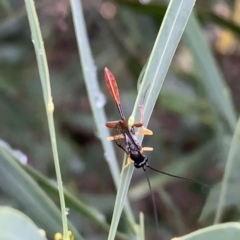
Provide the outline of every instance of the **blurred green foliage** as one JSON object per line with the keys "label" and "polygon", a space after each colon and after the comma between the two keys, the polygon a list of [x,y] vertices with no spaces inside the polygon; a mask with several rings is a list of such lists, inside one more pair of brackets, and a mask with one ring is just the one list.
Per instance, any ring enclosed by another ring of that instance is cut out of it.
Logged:
{"label": "blurred green foliage", "polygon": [[[148,126],[154,132],[153,136],[144,139],[144,145],[153,147],[154,151],[148,155],[152,166],[172,173],[197,179],[203,181],[208,186],[200,187],[194,183],[164,177],[151,173],[150,178],[156,194],[158,215],[160,216],[161,234],[158,239],[168,239],[172,237],[189,233],[201,227],[205,227],[212,224],[219,192],[218,187],[223,175],[234,127],[227,123],[228,116],[219,111],[218,103],[211,103],[210,96],[215,87],[207,89],[201,78],[204,74],[193,61],[189,46],[185,41],[181,40]],[[96,131],[79,63],[79,58],[69,2],[62,0],[54,1],[38,0],[36,4],[49,66],[52,91],[55,108],[54,112],[58,147],[64,186],[67,190],[67,205],[70,209],[68,217],[79,231],[88,239],[105,239],[111,219],[116,191]],[[1,0],[0,11],[0,137],[14,149],[18,149],[27,156],[28,164],[36,170],[23,166],[24,172],[31,176],[58,206],[58,196],[55,184],[55,174],[43,98],[35,54],[33,48],[24,3],[16,0],[7,1]],[[119,85],[124,115],[129,116],[132,110],[137,92],[137,79],[149,56],[167,6],[157,1],[146,5],[133,1],[83,1],[86,25],[102,91],[107,101],[105,108],[109,120],[119,119],[118,114],[104,84],[103,69],[106,65],[115,75]],[[222,72],[225,78],[224,84],[230,88],[229,95],[230,102],[238,114],[240,108],[239,99],[239,48],[232,52],[220,53],[214,48],[221,26],[239,36],[240,30],[237,24],[215,13],[216,6],[222,1],[199,1],[195,10],[202,24],[202,32],[206,37]],[[144,212],[147,239],[156,239],[152,204],[146,184],[142,171],[135,171],[130,192],[130,200],[136,218],[140,211]],[[22,196],[21,202],[17,197],[17,189],[26,187],[19,182],[13,194],[6,190],[10,184],[2,175],[0,185],[0,201],[2,205],[10,205],[25,212],[42,228],[41,222],[30,213],[35,210]],[[229,187],[229,198],[227,200],[222,222],[239,220],[239,208],[235,190],[237,182],[233,182],[233,188]],[[123,232],[128,228],[125,224],[125,216],[123,216],[119,230]],[[234,11],[234,6],[226,1],[230,5],[223,5],[223,10]],[[208,202],[207,197],[213,185],[217,184],[212,193],[213,197]],[[206,201],[207,212],[202,213],[201,223],[197,222]],[[116,149],[118,159],[122,159],[123,151]],[[49,239],[53,239],[53,233],[46,228]],[[125,235],[119,233],[120,239],[127,239]],[[9,170],[1,165],[1,172]],[[88,211],[83,213],[88,207],[96,208]],[[164,190],[158,195],[159,186]],[[17,158],[24,157],[17,152]],[[78,201],[78,197],[82,201],[83,207]]]}

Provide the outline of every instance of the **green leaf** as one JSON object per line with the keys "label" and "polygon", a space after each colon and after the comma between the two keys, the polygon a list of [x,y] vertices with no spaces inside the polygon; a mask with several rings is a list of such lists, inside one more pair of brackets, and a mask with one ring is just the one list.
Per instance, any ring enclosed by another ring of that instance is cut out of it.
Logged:
{"label": "green leaf", "polygon": [[[144,123],[147,125],[164,80],[172,59],[181,37],[195,2],[192,0],[183,1],[173,0],[170,3],[162,25],[159,32],[147,65],[135,104],[132,115],[129,119],[129,125],[132,125],[138,115],[139,118],[138,107],[143,99],[147,89],[149,88],[144,104],[145,108],[145,116]],[[129,167],[122,172],[118,189],[111,225],[108,239],[110,240],[114,239],[122,211],[126,198],[130,182],[134,168],[132,163]],[[142,141],[143,137],[140,137],[139,140]]]}
{"label": "green leaf", "polygon": [[[140,2],[128,0],[114,0],[119,4],[127,7],[135,11],[143,13],[150,15],[156,19],[157,20],[162,21],[163,18],[166,11],[166,5],[161,4],[149,3],[145,5],[146,4],[141,4]],[[235,35],[240,36],[240,27],[231,20],[223,18],[212,11],[208,9],[196,8],[196,13],[198,17],[201,21],[207,22],[211,21],[219,25],[228,29],[234,33]]]}
{"label": "green leaf", "polygon": [[15,209],[8,207],[1,207],[0,210],[0,239],[3,240],[46,240],[46,238],[40,234],[40,229],[36,226],[32,220],[21,212]]}
{"label": "green leaf", "polygon": [[[223,188],[222,184],[216,184],[211,190],[207,198],[207,200],[201,213],[199,220],[202,224],[209,216],[212,216],[214,212],[219,211],[220,216],[218,216],[217,221],[219,221],[223,210],[228,207],[233,206],[235,206],[239,204],[240,195],[239,186],[239,181],[232,184],[229,180],[227,183],[223,183],[227,185],[226,188],[225,193],[221,193],[221,192]],[[221,200],[224,197],[223,202],[219,203],[219,196],[221,196]],[[224,194],[226,196],[225,197],[220,195]],[[236,172],[239,171],[239,169],[236,169]],[[237,180],[236,178],[235,181]],[[218,203],[220,204],[215,204]]]}
{"label": "green leaf", "polygon": [[231,222],[229,223],[225,223],[216,225],[201,229],[187,235],[181,237],[175,238],[172,239],[174,240],[210,240],[214,239],[221,240],[238,240],[240,235],[240,223],[235,222]]}
{"label": "green leaf", "polygon": [[[119,182],[119,175],[120,173],[115,153],[114,154],[113,144],[109,141],[106,140],[110,133],[108,129],[104,126],[107,121],[105,113],[103,109],[105,102],[105,98],[100,90],[96,75],[96,68],[95,68],[88,39],[86,29],[81,2],[77,0],[70,0],[71,4],[73,15],[74,26],[75,28],[79,53],[81,60],[82,68],[87,91],[97,130],[97,134],[103,146],[106,161],[109,166],[110,170],[114,183],[117,189]],[[124,209],[129,223],[132,228],[134,228],[135,222],[132,211],[128,202],[126,202]]]}
{"label": "green leaf", "polygon": [[[54,203],[52,201],[42,190],[37,184],[19,165],[16,158],[14,157],[13,152],[5,143],[1,142],[0,149],[0,186],[1,190],[10,196],[18,201],[36,223],[53,236],[57,232],[62,232],[62,227],[61,214]],[[75,239],[82,239],[79,235],[76,229],[70,224],[70,230],[74,233]]]}
{"label": "green leaf", "polygon": [[198,22],[193,12],[192,14],[185,31],[184,36],[186,43],[192,54],[194,58],[196,67],[198,71],[200,79],[201,79],[204,85],[209,98],[212,102],[212,109],[216,111],[214,106],[218,106],[219,111],[226,120],[233,132],[237,121],[234,108],[232,103],[231,94],[222,76],[214,59],[209,46],[202,32]]}
{"label": "green leaf", "polygon": [[[228,156],[221,189],[219,185],[215,186],[209,195],[200,218],[201,221],[205,219],[210,214],[217,209],[217,211],[214,222],[216,223],[220,221],[224,208],[231,205],[238,205],[240,196],[239,188],[240,180],[239,182],[240,162],[240,147],[239,149],[240,143],[240,120],[239,118],[234,134],[231,144]],[[215,203],[218,202],[218,204]]]}
{"label": "green leaf", "polygon": [[[68,207],[75,210],[80,214],[88,219],[92,222],[104,229],[104,230],[108,232],[110,227],[105,218],[106,218],[103,214],[96,209],[91,206],[90,206],[83,202],[78,198],[73,195],[66,190],[65,189],[64,194],[65,199]],[[27,171],[41,187],[42,188],[48,193],[56,197],[57,199],[58,195],[58,191],[57,187],[53,183],[40,173],[28,166],[23,165],[22,167]],[[127,239],[127,238],[124,234],[118,233],[117,232],[117,237],[120,239]]]}

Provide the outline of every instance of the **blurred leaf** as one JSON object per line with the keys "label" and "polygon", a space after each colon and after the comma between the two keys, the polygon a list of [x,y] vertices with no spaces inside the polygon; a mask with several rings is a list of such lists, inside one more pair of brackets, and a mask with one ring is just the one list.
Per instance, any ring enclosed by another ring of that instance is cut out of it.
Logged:
{"label": "blurred leaf", "polygon": [[[134,11],[137,11],[142,13],[149,14],[161,22],[163,18],[166,10],[166,6],[167,5],[150,3],[146,4],[142,4],[138,1],[126,0],[114,0],[121,5],[123,5],[130,8]],[[198,16],[200,20],[208,22],[211,21],[217,24],[230,30],[235,34],[240,37],[240,27],[232,21],[227,19],[225,19],[213,12],[213,11],[206,9],[197,8],[196,10],[195,8],[197,15]]]}
{"label": "blurred leaf", "polygon": [[138,1],[124,0],[114,0],[119,4],[125,6],[135,11],[137,11],[143,13],[148,14],[154,17],[156,17],[160,20],[162,20],[164,17],[165,13],[167,9],[167,4],[152,4],[154,3],[143,4]]}
{"label": "blurred leaf", "polygon": [[236,118],[235,111],[233,106],[231,97],[231,93],[228,88],[218,67],[214,59],[209,46],[204,36],[197,20],[193,12],[188,23],[184,34],[184,38],[194,58],[196,66],[199,72],[199,76],[203,83],[208,94],[208,98],[212,101],[212,111],[216,110],[215,109],[215,105],[217,105],[220,112],[225,119],[228,123],[232,131],[233,131],[236,124]]}
{"label": "blurred leaf", "polygon": [[[217,209],[217,211],[214,222],[216,223],[220,221],[221,219],[224,208],[231,205],[239,205],[240,193],[238,189],[240,184],[239,180],[240,164],[240,147],[239,149],[240,143],[240,138],[239,140],[240,132],[240,118],[235,130],[233,138],[231,144],[227,160],[223,179],[221,189],[218,184],[211,192],[209,195],[203,210],[200,220],[202,221],[210,214]],[[215,203],[218,202],[218,205]]]}
{"label": "blurred leaf", "polygon": [[[62,232],[62,227],[61,216],[60,212],[55,205],[51,200],[42,190],[36,183],[19,165],[16,161],[11,152],[12,150],[1,142],[0,149],[0,180],[1,184],[0,186],[1,190],[12,197],[12,198],[17,199],[20,204],[24,207],[27,212],[34,220],[37,224],[43,228],[53,236],[57,232]],[[79,235],[76,229],[71,225],[69,226],[73,232],[76,239],[82,239]]]}
{"label": "blurred leaf", "polygon": [[[104,215],[95,208],[83,202],[79,199],[70,193],[66,190],[64,192],[65,201],[68,208],[76,210],[80,214],[93,222],[97,225],[104,229],[105,231],[109,231],[109,226],[106,220]],[[57,198],[58,196],[58,191],[57,186],[50,181],[44,176],[43,175],[32,168],[26,165],[27,166],[23,165],[22,166],[35,180],[47,193],[52,194]],[[117,232],[117,237],[120,239],[128,239],[124,234],[118,233]],[[96,197],[95,195],[93,202],[95,202],[96,201]]]}
{"label": "blurred leaf", "polygon": [[[96,68],[93,60],[89,42],[87,34],[86,26],[83,11],[81,1],[75,0],[70,0],[71,7],[73,14],[73,19],[76,35],[81,64],[88,95],[95,122],[96,127],[98,132],[97,133],[101,141],[104,151],[105,158],[109,166],[112,177],[116,188],[120,187],[119,186],[119,169],[116,157],[114,151],[112,143],[106,140],[110,134],[109,130],[105,127],[103,127],[107,121],[105,113],[103,108],[106,100],[104,96],[100,90],[96,74]],[[127,220],[132,228],[133,229],[135,225],[135,221],[130,205],[128,201],[126,201],[124,209],[126,214]]]}
{"label": "blurred leaf", "polygon": [[172,224],[175,225],[178,230],[179,233],[184,232],[189,232],[189,230],[186,225],[184,221],[183,215],[179,210],[179,209],[175,204],[171,196],[165,189],[160,187],[158,190],[158,194],[161,200],[162,202],[163,200],[164,205],[166,205],[168,209],[167,211],[170,211],[171,216],[172,220]]}
{"label": "blurred leaf", "polygon": [[113,19],[112,20],[108,22],[111,33],[115,40],[115,44],[118,45],[118,48],[120,52],[126,54],[127,57],[126,58],[127,62],[126,63],[127,66],[130,66],[130,69],[134,76],[134,78],[137,78],[139,71],[141,71],[141,65],[138,54],[138,51],[135,45],[129,37],[129,35],[124,30],[118,22],[117,20]]}
{"label": "blurred leaf", "polygon": [[46,240],[46,238],[40,234],[40,229],[32,222],[33,221],[21,212],[12,208],[6,207],[1,207],[0,210],[0,239],[3,240]]}
{"label": "blurred leaf", "polygon": [[[196,19],[193,14],[190,19],[184,36],[191,51],[195,59],[196,65],[199,71],[199,75],[203,82],[209,98],[211,103],[211,108],[214,121],[214,125],[216,133],[220,140],[224,135],[224,130],[222,122],[218,120],[219,118],[216,111],[216,105],[218,105],[218,111],[220,111],[222,117],[224,117],[228,123],[232,132],[233,132],[237,121],[234,108],[231,99],[231,94],[223,79],[220,71],[219,71],[208,44],[203,36],[202,32]],[[233,161],[234,156],[228,157],[227,163],[227,167],[225,175],[225,180],[222,191],[220,197],[218,209],[215,221],[216,224],[219,221],[220,215],[225,205],[224,202],[226,191],[227,184],[229,180],[228,176],[232,174],[231,169],[234,159]],[[219,150],[225,158],[227,154],[228,149],[220,141]],[[209,210],[210,204],[214,210],[217,202],[212,206],[213,201],[208,198],[206,205],[208,205],[207,209]],[[215,196],[215,194],[210,194],[209,197]],[[239,142],[234,145],[239,146]],[[239,169],[236,165],[236,167],[232,169]],[[235,152],[236,156],[240,155]],[[236,147],[234,151],[238,151]],[[237,181],[237,178],[234,179]]]}
{"label": "blurred leaf", "polygon": [[[9,29],[14,28],[16,27],[16,23],[17,25],[25,16],[26,18],[26,10],[25,5],[13,12],[12,9],[10,9],[11,13],[7,18],[0,22],[0,36],[4,35],[4,33],[9,31]],[[49,3],[49,1],[47,0],[43,0],[35,3],[37,4],[35,5],[37,9],[42,7]],[[9,1],[5,0],[1,0],[4,1],[8,4]]]}
{"label": "blurred leaf", "polygon": [[180,114],[184,117],[187,117],[192,116],[198,119],[199,119],[200,116],[195,115],[198,113],[198,107],[197,109],[198,102],[195,96],[181,92],[177,92],[165,90],[165,91],[162,92],[161,97],[160,95],[161,106],[171,112],[179,113]]}
{"label": "blurred leaf", "polygon": [[174,238],[171,240],[209,240],[213,239],[222,240],[237,240],[239,239],[240,231],[240,224],[236,222],[232,222],[228,223],[225,223],[212,226],[198,230],[187,235],[180,237]]}
{"label": "blurred leaf", "polygon": [[0,6],[1,4],[3,8],[8,15],[9,15],[13,12],[12,9],[10,2],[6,0],[1,0],[0,2]]}
{"label": "blurred leaf", "polygon": [[[208,217],[212,216],[217,210],[218,208],[218,204],[215,204],[219,202],[219,198],[221,191],[222,187],[221,184],[217,184],[211,190],[207,198],[207,200],[201,213],[199,220],[202,223],[204,223]],[[226,208],[231,206],[235,206],[239,204],[240,195],[239,186],[239,182],[233,183],[229,182],[228,184],[227,182],[227,187],[226,189],[225,196],[228,196],[224,199],[224,203],[221,207],[221,211]]]}

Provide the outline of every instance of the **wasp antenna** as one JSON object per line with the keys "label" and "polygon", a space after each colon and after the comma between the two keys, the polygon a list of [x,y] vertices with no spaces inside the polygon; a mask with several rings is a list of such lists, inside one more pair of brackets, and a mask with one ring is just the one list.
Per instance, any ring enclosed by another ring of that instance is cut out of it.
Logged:
{"label": "wasp antenna", "polygon": [[146,89],[142,100],[142,104],[141,104],[142,106],[145,101],[146,96],[151,84],[150,82]]}
{"label": "wasp antenna", "polygon": [[159,227],[159,223],[157,211],[155,198],[152,190],[149,178],[147,174],[145,166],[142,167],[146,177],[148,185],[152,200],[154,213],[155,223],[157,232],[157,236],[160,236],[159,233],[160,232]]}
{"label": "wasp antenna", "polygon": [[146,165],[147,167],[156,172],[172,177],[180,179],[185,180],[191,181],[197,183],[202,186],[206,186],[206,184],[197,180],[191,178],[183,177],[167,173],[156,169],[151,167],[152,166]]}

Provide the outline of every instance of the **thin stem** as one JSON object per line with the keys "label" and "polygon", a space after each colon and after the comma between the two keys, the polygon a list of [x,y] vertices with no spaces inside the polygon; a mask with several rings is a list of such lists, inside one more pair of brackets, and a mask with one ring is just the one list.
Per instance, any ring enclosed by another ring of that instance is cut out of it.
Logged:
{"label": "thin stem", "polygon": [[36,11],[33,0],[25,0],[26,7],[31,31],[32,35],[32,40],[35,50],[39,71],[42,87],[44,99],[47,115],[49,129],[53,154],[55,168],[58,187],[59,193],[61,212],[62,216],[63,232],[64,240],[69,240],[68,231],[68,224],[66,215],[66,211],[62,181],[59,161],[57,149],[56,137],[53,117],[54,105],[52,99],[50,81],[49,73],[45,50],[42,37],[38,19]]}
{"label": "thin stem", "polygon": [[52,110],[47,109],[47,113],[48,123],[51,139],[51,142],[53,153],[54,162],[56,174],[57,183],[59,194],[61,211],[63,228],[63,232],[64,240],[69,240],[68,229],[68,225],[66,213],[66,208],[64,194],[63,184],[62,180],[60,167],[58,155],[56,139],[55,133],[55,129],[53,117],[53,112],[50,111]]}

